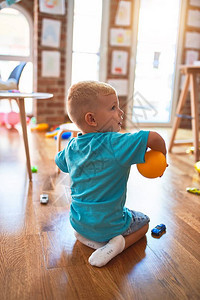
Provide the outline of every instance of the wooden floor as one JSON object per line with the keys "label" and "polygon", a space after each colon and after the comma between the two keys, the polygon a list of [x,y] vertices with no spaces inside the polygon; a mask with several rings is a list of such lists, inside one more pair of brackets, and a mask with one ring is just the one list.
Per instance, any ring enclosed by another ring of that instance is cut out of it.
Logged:
{"label": "wooden floor", "polygon": [[[160,223],[166,224],[167,232],[159,239],[153,238],[149,230],[147,236],[112,260],[108,265],[102,268],[91,267],[87,261],[93,250],[76,241],[68,219],[70,202],[69,177],[64,173],[57,175],[54,160],[56,152],[56,144],[54,140],[45,138],[43,133],[29,132],[29,137],[32,165],[38,165],[38,173],[33,174],[33,182],[29,183],[27,176],[23,143],[20,127],[16,130],[10,130],[0,127],[0,300],[19,299],[67,299],[71,300],[80,299],[90,300],[95,299],[137,299],[150,299],[154,300],[175,299],[200,299],[200,196],[193,195],[186,192],[186,187],[191,186],[200,187],[200,178],[195,172],[193,165],[193,156],[185,153],[186,147],[174,148],[174,153],[168,156],[169,167],[162,178],[152,180],[146,179],[138,173],[134,165],[131,170],[128,188],[127,206],[132,209],[139,210],[149,215],[151,219],[150,229]],[[39,199],[40,193],[48,193],[50,200],[48,205],[41,205]],[[164,130],[159,131],[167,141],[171,131]],[[180,130],[179,135],[185,137],[191,133]]]}

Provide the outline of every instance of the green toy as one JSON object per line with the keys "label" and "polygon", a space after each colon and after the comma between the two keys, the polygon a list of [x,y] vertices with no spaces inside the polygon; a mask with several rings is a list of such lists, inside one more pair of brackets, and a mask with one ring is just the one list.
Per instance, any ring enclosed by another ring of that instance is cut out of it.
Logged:
{"label": "green toy", "polygon": [[37,173],[38,169],[38,167],[36,166],[32,166],[31,169],[32,173]]}

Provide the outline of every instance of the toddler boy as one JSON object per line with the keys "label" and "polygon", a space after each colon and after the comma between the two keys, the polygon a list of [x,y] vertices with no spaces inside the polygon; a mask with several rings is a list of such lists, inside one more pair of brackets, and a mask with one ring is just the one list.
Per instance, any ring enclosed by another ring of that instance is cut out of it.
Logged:
{"label": "toddler boy", "polygon": [[69,173],[71,180],[71,193],[72,201],[70,209],[70,221],[72,226],[75,230],[75,235],[78,240],[84,244],[96,250],[89,258],[89,264],[96,266],[101,267],[122,251],[142,238],[148,230],[149,217],[140,212],[132,211],[125,207],[127,183],[131,165],[145,162],[144,158],[147,147],[159,151],[166,155],[166,148],[164,140],[158,133],[150,131],[140,131],[134,134],[128,133],[119,133],[122,125],[124,112],[119,107],[119,102],[115,89],[108,84],[95,81],[84,81],[73,85],[69,89],[67,105],[69,117],[80,129],[80,133],[77,138],[71,139],[66,148],[62,151],[58,153],[55,159],[57,166],[64,172]]}

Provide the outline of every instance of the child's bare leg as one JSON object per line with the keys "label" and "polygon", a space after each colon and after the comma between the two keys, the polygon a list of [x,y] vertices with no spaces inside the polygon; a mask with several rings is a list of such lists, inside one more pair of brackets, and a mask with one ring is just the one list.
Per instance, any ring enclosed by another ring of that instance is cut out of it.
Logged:
{"label": "child's bare leg", "polygon": [[142,228],[141,228],[135,232],[134,232],[129,235],[124,237],[125,239],[125,246],[124,250],[128,248],[130,246],[135,243],[143,237],[147,232],[149,228],[149,224],[144,225]]}
{"label": "child's bare leg", "polygon": [[148,231],[149,225],[147,224],[135,232],[130,234],[130,235],[124,237],[121,235],[117,236],[112,239],[104,246],[96,250],[89,258],[89,263],[94,266],[100,267],[105,265],[113,258],[127,248],[142,238],[146,233]]}

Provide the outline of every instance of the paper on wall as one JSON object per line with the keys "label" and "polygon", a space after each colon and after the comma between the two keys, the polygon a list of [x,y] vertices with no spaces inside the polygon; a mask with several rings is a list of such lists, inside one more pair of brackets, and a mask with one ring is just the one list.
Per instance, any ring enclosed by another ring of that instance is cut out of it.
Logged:
{"label": "paper on wall", "polygon": [[64,15],[65,13],[65,0],[40,0],[39,3],[39,7],[41,12],[45,13],[52,14]]}
{"label": "paper on wall", "polygon": [[107,82],[116,89],[118,96],[127,96],[128,94],[128,80],[126,79],[108,79]]}
{"label": "paper on wall", "polygon": [[196,51],[188,50],[187,52],[186,50],[186,55],[185,64],[188,65],[193,65],[195,61],[197,61],[199,57],[199,53]]}
{"label": "paper on wall", "polygon": [[42,76],[45,77],[59,77],[60,75],[60,52],[58,51],[42,51]]}
{"label": "paper on wall", "polygon": [[110,45],[113,46],[130,46],[131,44],[131,30],[129,30],[121,28],[111,28],[110,31]]}
{"label": "paper on wall", "polygon": [[200,33],[194,32],[186,32],[186,36],[185,47],[188,48],[200,49]]}
{"label": "paper on wall", "polygon": [[131,2],[129,1],[119,1],[119,2],[115,19],[115,24],[121,26],[130,26],[131,24]]}
{"label": "paper on wall", "polygon": [[190,0],[190,4],[191,6],[195,6],[200,7],[200,1],[198,0]]}
{"label": "paper on wall", "polygon": [[189,10],[188,15],[188,19],[187,24],[190,26],[199,28],[200,26],[200,11],[198,10]]}
{"label": "paper on wall", "polygon": [[120,51],[114,50],[112,53],[112,59],[111,72],[112,74],[121,75],[126,75],[127,71],[128,53],[127,51]]}
{"label": "paper on wall", "polygon": [[42,45],[45,46],[54,47],[59,48],[60,44],[60,37],[61,27],[61,23],[60,21],[47,19],[44,18],[42,21]]}

